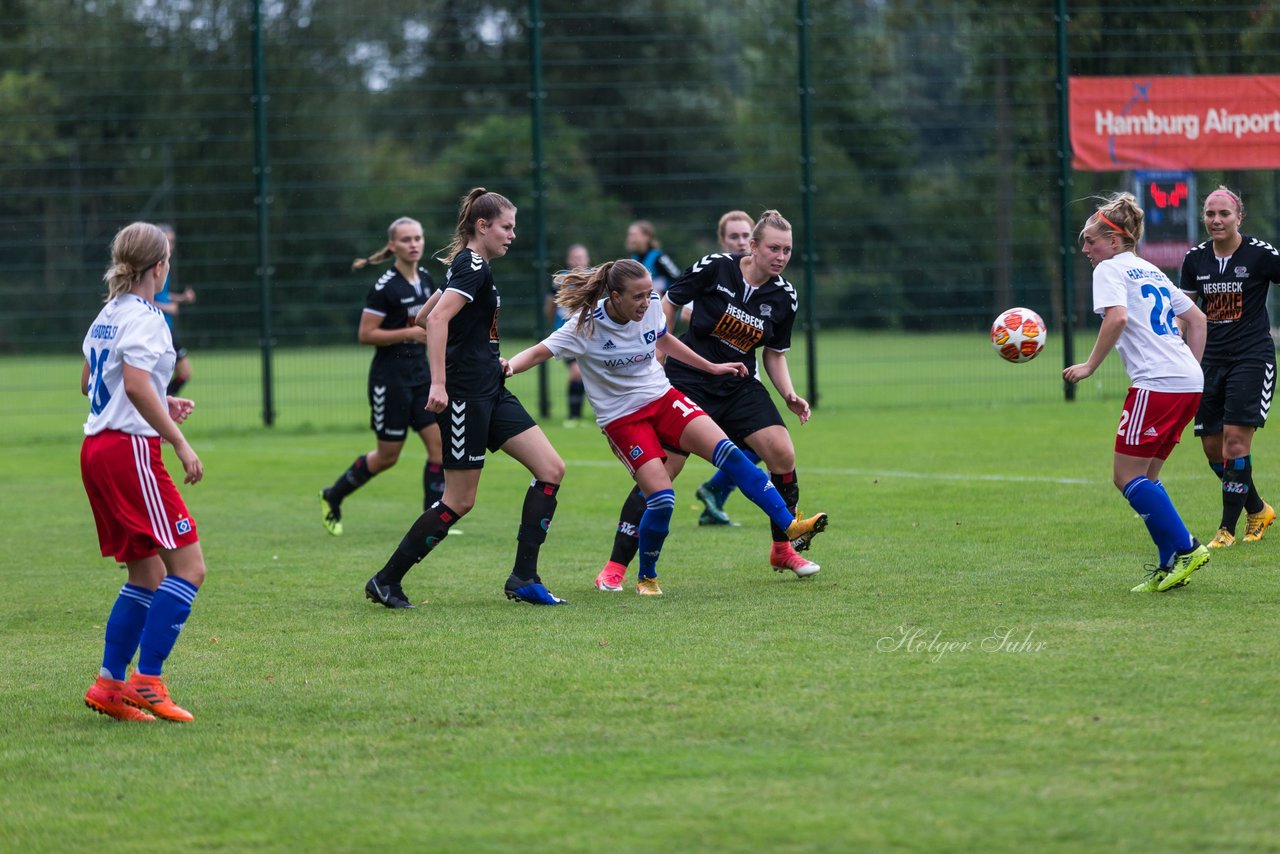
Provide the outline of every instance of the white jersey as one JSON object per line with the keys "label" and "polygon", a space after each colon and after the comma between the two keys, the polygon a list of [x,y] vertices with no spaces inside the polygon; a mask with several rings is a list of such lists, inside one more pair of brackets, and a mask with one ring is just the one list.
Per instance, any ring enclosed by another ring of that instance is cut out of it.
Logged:
{"label": "white jersey", "polygon": [[589,336],[579,329],[576,318],[571,319],[541,342],[556,356],[576,357],[582,373],[585,392],[596,415],[597,424],[603,426],[632,413],[660,398],[672,387],[656,357],[656,341],[668,332],[659,297],[656,292],[642,321],[617,323],[608,316],[602,299],[593,311],[594,327]]}
{"label": "white jersey", "polygon": [[126,294],[110,301],[104,306],[86,334],[82,349],[90,369],[89,380],[90,413],[84,427],[85,435],[94,435],[106,430],[115,430],[135,435],[156,436],[158,432],[146,422],[124,392],[124,364],[149,372],[152,385],[161,401],[166,400],[166,390],[177,360],[171,334],[161,311],[152,303],[133,294]]}
{"label": "white jersey", "polygon": [[1133,386],[1141,389],[1164,392],[1203,392],[1203,371],[1181,335],[1173,319],[1194,305],[1189,298],[1154,265],[1130,252],[1125,252],[1097,264],[1093,276],[1094,312],[1103,316],[1107,307],[1124,306],[1127,311],[1128,322],[1115,347],[1122,359]]}

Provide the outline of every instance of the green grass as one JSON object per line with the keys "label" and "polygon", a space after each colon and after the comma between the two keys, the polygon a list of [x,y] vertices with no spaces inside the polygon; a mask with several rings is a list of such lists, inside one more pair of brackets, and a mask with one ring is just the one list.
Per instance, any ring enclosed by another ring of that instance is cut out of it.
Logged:
{"label": "green grass", "polygon": [[[954,406],[1008,407],[1012,404],[1056,403],[1063,400],[1062,354],[1054,338],[1042,356],[1030,363],[1014,366],[995,357],[985,334],[931,334],[835,331],[821,333],[816,346],[819,362],[816,374],[819,407],[834,414],[855,409],[918,409]],[[276,348],[270,360],[273,388],[271,404],[277,431],[351,430],[368,422],[366,383],[370,349],[349,345],[324,348]],[[72,343],[69,355],[0,358],[0,439],[29,441],[74,434],[84,418],[84,404],[77,387],[81,365]],[[191,436],[224,435],[229,431],[255,430],[263,424],[263,358],[254,351],[205,351],[193,353],[194,381],[183,391],[198,400],[198,416],[190,423]],[[1076,391],[1079,400],[1113,400],[1127,385],[1118,359],[1112,358]],[[788,359],[795,386],[804,396],[811,396],[806,343],[798,333]],[[566,373],[560,363],[544,365],[549,396],[557,421],[564,418]],[[513,379],[509,386],[536,410],[540,378],[531,371]],[[1092,336],[1080,335],[1074,345],[1075,360],[1084,361],[1092,344]],[[504,341],[504,354],[514,355],[530,341]]]}
{"label": "green grass", "polygon": [[[7,850],[155,849],[652,851],[659,850],[1276,850],[1274,769],[1280,760],[1273,664],[1280,651],[1275,569],[1280,533],[1221,553],[1182,591],[1150,597],[1127,593],[1154,555],[1143,526],[1109,482],[1117,399],[999,405],[1002,379],[1020,383],[1035,364],[999,371],[983,398],[938,409],[861,402],[857,375],[796,435],[805,510],[830,512],[833,527],[814,544],[822,574],[803,582],[768,571],[765,523],[739,495],[728,504],[743,529],[698,529],[690,495],[710,467],[691,463],[661,566],[664,598],[598,593],[590,584],[606,557],[627,478],[594,429],[546,428],[569,467],[541,572],[569,607],[539,610],[502,599],[526,473],[501,455],[487,467],[477,508],[405,584],[418,609],[392,613],[362,600],[361,589],[416,515],[421,485],[417,451],[348,500],[342,539],[322,532],[315,493],[371,443],[363,429],[217,430],[192,424],[207,480],[184,491],[205,545],[210,575],[167,669],[175,698],[198,715],[193,725],[116,725],[80,704],[99,662],[104,620],[124,575],[98,553],[77,467],[77,417],[55,429],[38,413],[1,437],[0,662],[6,701],[0,720],[0,848]],[[1188,522],[1203,540],[1216,529],[1218,496],[1196,442],[1188,436],[1163,478]],[[1257,481],[1267,497],[1280,494],[1280,462],[1263,430],[1256,445]],[[945,384],[952,366],[935,360],[914,368]],[[990,649],[1005,632],[1018,650]],[[913,648],[895,644],[919,629]]]}

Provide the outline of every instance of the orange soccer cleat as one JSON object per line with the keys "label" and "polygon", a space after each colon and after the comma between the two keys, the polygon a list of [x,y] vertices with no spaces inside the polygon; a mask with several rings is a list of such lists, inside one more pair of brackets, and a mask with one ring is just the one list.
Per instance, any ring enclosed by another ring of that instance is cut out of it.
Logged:
{"label": "orange soccer cleat", "polygon": [[99,676],[86,694],[84,700],[86,706],[100,713],[119,720],[145,722],[155,721],[153,716],[124,702],[122,696],[124,682],[107,677]]}
{"label": "orange soccer cleat", "polygon": [[124,686],[123,695],[124,702],[166,720],[178,722],[190,722],[194,720],[194,715],[172,702],[162,677],[134,673]]}

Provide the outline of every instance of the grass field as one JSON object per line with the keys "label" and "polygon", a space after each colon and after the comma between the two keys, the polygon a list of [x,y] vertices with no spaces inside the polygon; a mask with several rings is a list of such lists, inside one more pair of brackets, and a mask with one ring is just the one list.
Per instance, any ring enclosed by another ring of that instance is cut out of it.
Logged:
{"label": "grass field", "polygon": [[[6,429],[1,437],[0,658],[7,702],[0,714],[0,850],[195,850],[916,851],[1275,850],[1280,742],[1276,719],[1280,615],[1275,572],[1280,534],[1217,554],[1186,589],[1157,596],[1128,593],[1154,555],[1143,526],[1109,482],[1116,395],[1001,405],[1010,384],[1055,366],[1039,363],[995,372],[971,404],[905,409],[855,376],[796,436],[805,511],[827,510],[833,525],[813,546],[823,572],[807,582],[769,572],[765,521],[738,495],[728,505],[742,529],[698,529],[689,498],[708,465],[689,466],[660,570],[666,596],[656,600],[593,590],[628,480],[594,429],[546,428],[569,467],[541,574],[569,607],[537,609],[502,599],[526,473],[501,455],[487,468],[477,509],[405,582],[417,610],[392,613],[362,600],[361,586],[394,546],[421,504],[417,451],[346,502],[346,535],[332,539],[320,528],[316,492],[368,446],[359,367],[349,429],[191,429],[207,480],[183,491],[202,534],[210,575],[166,671],[176,699],[197,715],[194,725],[118,725],[80,703],[100,661],[103,623],[124,574],[100,557],[77,470],[78,416],[54,417],[83,404],[58,391],[24,417],[25,394],[0,394]],[[1218,491],[1191,437],[1165,467],[1165,484],[1202,540],[1217,527]],[[76,376],[74,359],[0,362],[7,390],[43,373]],[[1265,430],[1256,444],[1256,479],[1265,496],[1280,497],[1280,456]],[[944,358],[912,365],[940,385],[974,382]]]}

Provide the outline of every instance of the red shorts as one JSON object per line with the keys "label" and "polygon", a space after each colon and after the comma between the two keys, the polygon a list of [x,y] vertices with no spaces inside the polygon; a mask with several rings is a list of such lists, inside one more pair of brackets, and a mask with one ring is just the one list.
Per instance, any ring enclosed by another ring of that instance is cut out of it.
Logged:
{"label": "red shorts", "polygon": [[680,439],[689,422],[698,417],[707,416],[703,410],[678,390],[672,389],[660,398],[632,413],[604,425],[603,430],[614,452],[633,475],[637,469],[652,459],[666,460],[663,445],[674,448],[680,448]]}
{"label": "red shorts", "polygon": [[1184,427],[1196,414],[1201,397],[1199,392],[1160,392],[1130,387],[1119,423],[1115,445],[1115,453],[1134,457],[1167,459],[1179,440]]}
{"label": "red shorts", "polygon": [[81,453],[82,479],[95,519],[102,555],[114,557],[118,562],[129,562],[154,556],[159,548],[171,550],[198,542],[196,526],[163,463],[159,437],[145,437],[110,430],[85,438]]}

